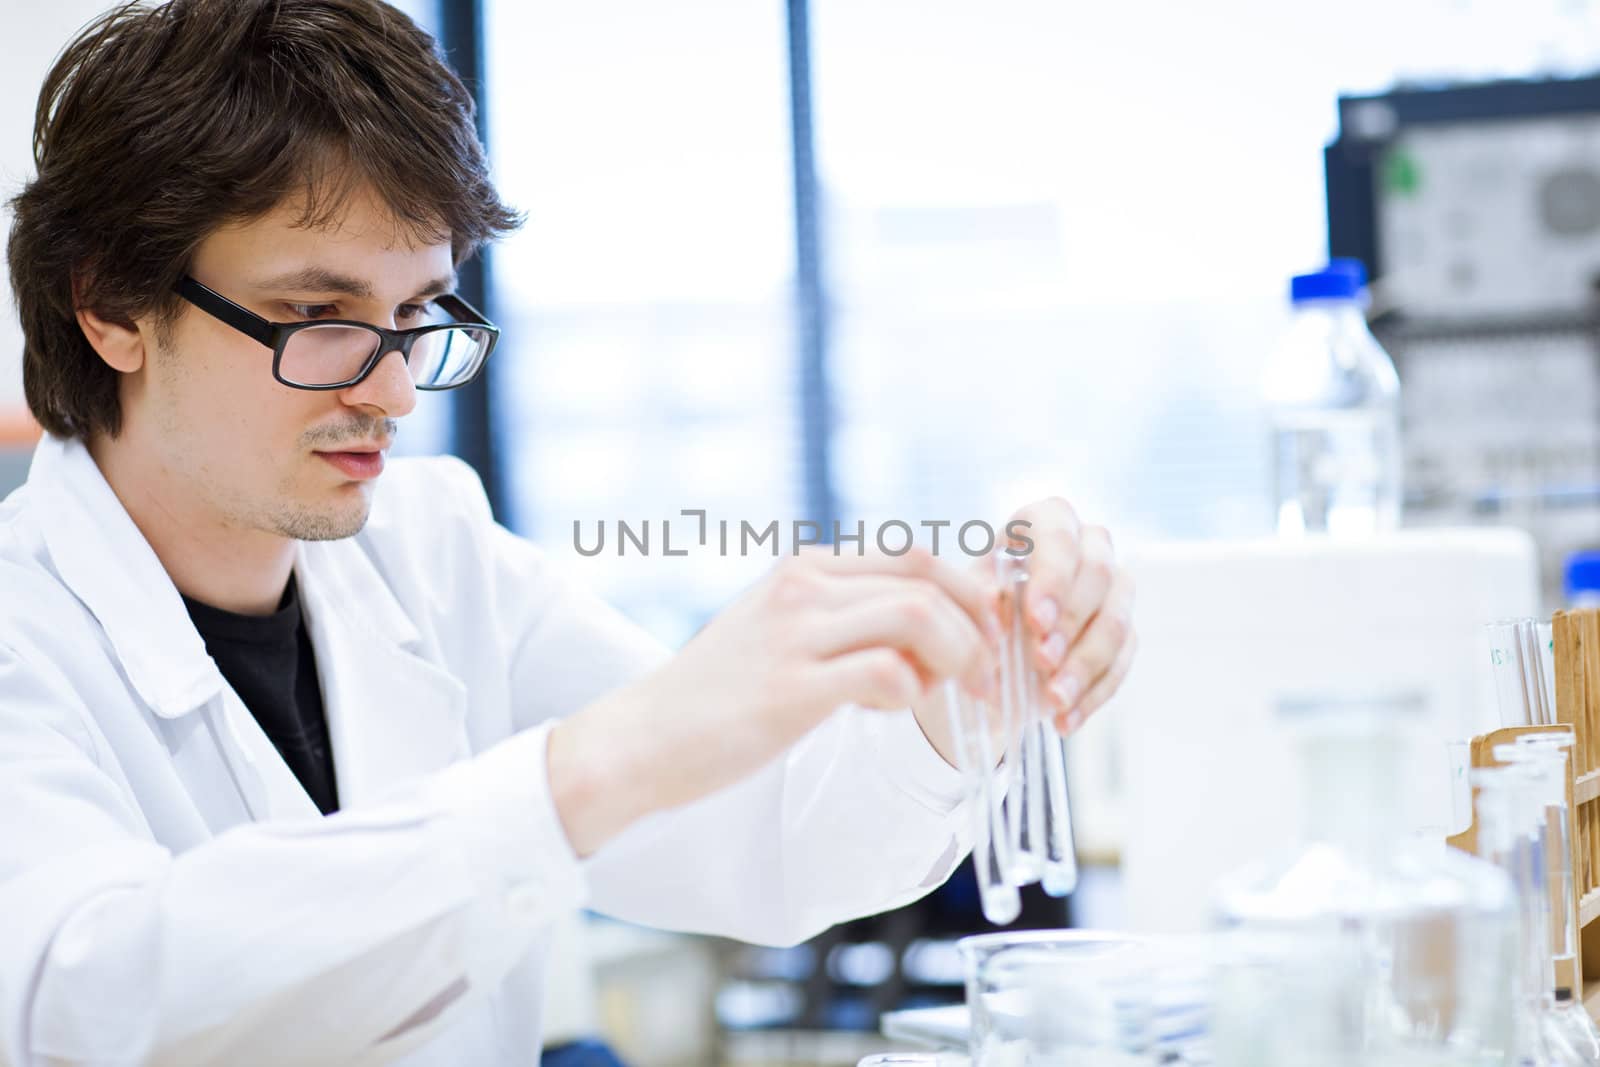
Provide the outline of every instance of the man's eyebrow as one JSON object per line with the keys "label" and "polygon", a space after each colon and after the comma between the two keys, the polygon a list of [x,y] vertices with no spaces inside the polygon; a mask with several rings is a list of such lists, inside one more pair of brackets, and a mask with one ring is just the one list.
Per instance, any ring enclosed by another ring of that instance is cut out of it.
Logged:
{"label": "man's eyebrow", "polygon": [[428,299],[452,292],[457,288],[458,282],[457,277],[453,274],[437,278],[428,283],[419,290],[416,296],[423,299]]}
{"label": "man's eyebrow", "polygon": [[[371,299],[372,286],[364,280],[319,267],[305,267],[255,282],[253,287],[262,291],[283,290],[338,293],[361,299]],[[427,283],[414,295],[419,298],[427,299],[453,291],[457,287],[454,274],[433,279]]]}
{"label": "man's eyebrow", "polygon": [[372,296],[371,286],[363,280],[320,267],[306,267],[286,272],[254,283],[254,287],[259,290],[285,290],[319,292],[334,292],[365,299]]}

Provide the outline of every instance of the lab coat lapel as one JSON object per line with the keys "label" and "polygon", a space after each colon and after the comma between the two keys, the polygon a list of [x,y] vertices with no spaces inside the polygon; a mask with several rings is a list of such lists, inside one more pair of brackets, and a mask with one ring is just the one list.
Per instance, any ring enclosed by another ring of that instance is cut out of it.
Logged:
{"label": "lab coat lapel", "polygon": [[459,680],[423,657],[420,635],[357,540],[302,543],[297,567],[306,615],[314,646],[331,741],[341,809],[359,806],[400,784],[457,761],[469,753],[465,721],[467,690]]}
{"label": "lab coat lapel", "polygon": [[272,819],[312,819],[320,817],[321,812],[232,687],[225,685],[222,692],[220,713],[217,717],[218,743],[225,755],[228,767],[254,821]]}
{"label": "lab coat lapel", "polygon": [[[45,437],[37,448],[28,480],[52,558],[63,579],[101,623],[133,688],[160,719],[178,720],[203,707],[227,769],[252,819],[317,817],[317,807],[207,653],[170,578],[81,443]],[[423,641],[357,538],[298,545],[296,567],[324,698],[341,807],[349,807],[404,780],[450,763],[466,754],[466,690],[460,682],[422,657]]]}
{"label": "lab coat lapel", "polygon": [[[127,513],[81,442],[47,437],[40,441],[29,476],[29,487],[52,559],[63,581],[98,619],[133,689],[160,720],[177,722],[202,708],[225,768],[252,819],[315,817],[320,812],[208,654],[165,568]],[[215,829],[227,828],[240,813],[233,803],[221,804],[190,778]]]}

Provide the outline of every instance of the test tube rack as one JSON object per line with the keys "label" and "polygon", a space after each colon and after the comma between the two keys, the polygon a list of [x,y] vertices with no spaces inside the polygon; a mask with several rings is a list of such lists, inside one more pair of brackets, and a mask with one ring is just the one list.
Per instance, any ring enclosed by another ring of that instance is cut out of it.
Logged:
{"label": "test tube rack", "polygon": [[[1506,726],[1471,738],[1468,761],[1474,769],[1501,766],[1502,762],[1493,755],[1497,746],[1515,741],[1518,737],[1567,731],[1568,725]],[[1600,945],[1593,954],[1586,950],[1587,931],[1576,947],[1577,954],[1572,962],[1556,961],[1555,985],[1559,988],[1570,988],[1575,998],[1583,998],[1583,979],[1596,975],[1585,973],[1585,959],[1593,959],[1600,963]],[[1472,854],[1478,854],[1478,828],[1475,802],[1472,823],[1467,829],[1446,839],[1449,845]],[[1574,833],[1570,845],[1573,876],[1576,889],[1581,891],[1584,883],[1578,874],[1579,856],[1584,850],[1574,817]],[[1575,812],[1576,754],[1568,762],[1567,798],[1569,811]],[[1579,893],[1562,894],[1569,901],[1577,899]],[[1600,904],[1600,894],[1596,894],[1593,904]],[[1594,989],[1600,994],[1600,983]],[[1583,914],[1580,904],[1580,923]]]}
{"label": "test tube rack", "polygon": [[[1570,761],[1572,780],[1569,804],[1573,819],[1573,872],[1578,910],[1580,978],[1593,982],[1600,977],[1600,610],[1557,611],[1552,619],[1557,723],[1572,730],[1575,740]],[[1600,1018],[1600,983],[1595,983],[1584,1003],[1592,1015]],[[1575,986],[1574,995],[1583,996],[1583,991]]]}
{"label": "test tube rack", "polygon": [[[1600,608],[1556,612],[1552,619],[1552,632],[1556,725],[1507,726],[1472,738],[1468,758],[1473,768],[1500,766],[1493,749],[1524,735],[1570,730],[1575,740],[1568,763],[1567,798],[1572,820],[1570,868],[1573,885],[1566,899],[1574,902],[1579,935],[1574,960],[1569,964],[1557,963],[1556,987],[1571,989],[1593,1017],[1600,1021]],[[1476,816],[1467,830],[1448,839],[1451,846],[1477,853]]]}

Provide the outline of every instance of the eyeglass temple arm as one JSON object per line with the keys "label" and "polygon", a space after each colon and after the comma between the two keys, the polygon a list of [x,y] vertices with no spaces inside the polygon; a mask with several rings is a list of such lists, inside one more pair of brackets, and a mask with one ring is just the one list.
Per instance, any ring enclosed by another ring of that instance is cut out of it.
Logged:
{"label": "eyeglass temple arm", "polygon": [[204,311],[268,347],[276,347],[277,329],[274,324],[238,305],[186,275],[179,279],[174,288],[177,293]]}
{"label": "eyeglass temple arm", "polygon": [[[439,305],[459,319],[465,320],[461,324],[484,327],[496,333],[498,329],[481,311],[457,294],[447,294],[436,299]],[[461,315],[457,307],[467,314]]]}

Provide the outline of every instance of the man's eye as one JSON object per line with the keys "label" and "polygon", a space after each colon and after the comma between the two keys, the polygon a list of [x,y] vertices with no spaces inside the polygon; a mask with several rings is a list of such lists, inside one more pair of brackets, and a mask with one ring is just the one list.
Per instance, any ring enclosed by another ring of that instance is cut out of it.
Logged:
{"label": "man's eye", "polygon": [[425,316],[428,312],[430,305],[425,303],[410,303],[401,305],[397,308],[396,315],[397,320],[402,322],[419,320]]}
{"label": "man's eye", "polygon": [[285,307],[293,317],[303,320],[315,319],[334,314],[337,310],[336,305],[326,304],[303,304],[285,303]]}

